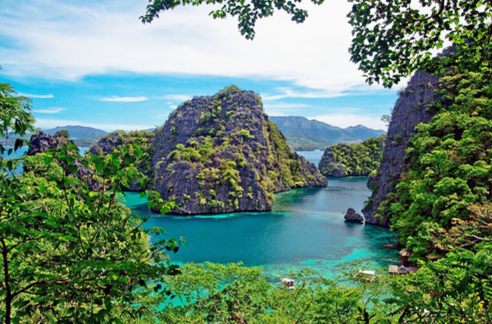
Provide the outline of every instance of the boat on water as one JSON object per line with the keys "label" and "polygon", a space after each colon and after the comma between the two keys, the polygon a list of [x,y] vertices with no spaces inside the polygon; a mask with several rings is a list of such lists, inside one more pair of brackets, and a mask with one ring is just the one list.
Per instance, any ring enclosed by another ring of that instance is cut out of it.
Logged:
{"label": "boat on water", "polygon": [[286,287],[290,289],[294,289],[295,287],[295,280],[290,278],[282,278],[281,281]]}

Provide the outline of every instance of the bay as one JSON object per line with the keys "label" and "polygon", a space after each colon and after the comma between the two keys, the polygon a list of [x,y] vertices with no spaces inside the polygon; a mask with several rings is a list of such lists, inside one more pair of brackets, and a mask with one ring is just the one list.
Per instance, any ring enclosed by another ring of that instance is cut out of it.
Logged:
{"label": "bay", "polygon": [[308,269],[314,274],[330,278],[342,272],[347,265],[373,269],[383,272],[389,264],[397,262],[397,252],[382,246],[387,243],[394,243],[396,237],[387,230],[376,226],[345,223],[343,217],[348,206],[360,211],[370,192],[366,187],[367,177],[348,177],[346,178],[330,178],[328,188],[305,188],[277,194],[273,210],[269,212],[250,212],[214,215],[180,216],[154,214],[148,210],[145,200],[137,193],[126,193],[124,203],[141,215],[149,216],[146,227],[161,226],[168,232],[167,237],[185,238],[186,242],[177,254],[170,255],[173,261],[180,262],[203,262],[207,261],[220,263],[241,262],[248,266],[262,266],[268,276],[284,276],[293,271]]}

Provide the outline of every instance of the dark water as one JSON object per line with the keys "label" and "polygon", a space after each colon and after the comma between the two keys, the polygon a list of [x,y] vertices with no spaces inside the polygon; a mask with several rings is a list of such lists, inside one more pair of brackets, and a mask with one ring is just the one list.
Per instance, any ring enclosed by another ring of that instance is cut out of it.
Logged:
{"label": "dark water", "polygon": [[329,186],[325,188],[311,188],[294,190],[276,195],[276,200],[273,211],[258,213],[242,213],[208,216],[197,216],[191,217],[154,215],[150,214],[143,200],[135,193],[128,193],[125,199],[127,205],[142,214],[152,215],[147,225],[165,227],[169,237],[184,237],[187,243],[177,254],[172,256],[173,260],[183,262],[198,262],[209,261],[221,263],[237,262],[241,261],[247,265],[261,265],[270,275],[283,275],[290,269],[295,270],[308,268],[319,274],[329,277],[338,272],[339,267],[353,261],[360,261],[365,268],[382,269],[395,260],[395,252],[383,247],[384,243],[394,242],[394,236],[386,230],[378,227],[344,223],[343,216],[348,206],[360,210],[369,192],[366,186],[367,178],[345,178],[343,179],[329,179]]}

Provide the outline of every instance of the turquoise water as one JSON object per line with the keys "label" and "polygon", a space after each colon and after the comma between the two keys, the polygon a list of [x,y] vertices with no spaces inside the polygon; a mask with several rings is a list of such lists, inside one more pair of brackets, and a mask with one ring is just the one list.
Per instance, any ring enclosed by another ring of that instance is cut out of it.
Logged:
{"label": "turquoise water", "polygon": [[[395,251],[384,248],[382,244],[394,242],[394,235],[381,228],[356,224],[346,224],[343,220],[344,213],[349,206],[359,211],[370,193],[366,186],[367,179],[363,177],[330,178],[328,187],[300,189],[278,194],[272,211],[259,213],[242,213],[186,217],[153,214],[149,212],[145,200],[137,193],[126,193],[125,203],[139,214],[151,216],[145,226],[161,226],[165,228],[169,237],[184,237],[187,243],[171,258],[177,262],[199,262],[208,261],[221,263],[242,262],[246,265],[263,266],[267,275],[275,277],[287,276],[289,272],[307,268],[315,274],[330,277],[340,273],[344,266],[353,261],[363,263],[357,267],[384,271],[387,265],[397,261],[397,255]],[[322,156],[322,151],[298,152],[316,165]],[[15,154],[22,155],[25,147]],[[87,148],[81,148],[82,154]]]}
{"label": "turquoise water", "polygon": [[361,177],[329,179],[329,186],[325,188],[310,188],[294,190],[276,195],[276,200],[272,212],[250,213],[239,213],[220,215],[209,215],[188,217],[152,214],[147,209],[145,199],[140,198],[139,193],[127,193],[124,202],[139,214],[150,216],[146,226],[162,226],[167,232],[169,237],[185,237],[186,243],[177,254],[171,256],[175,262],[201,262],[208,261],[220,263],[241,262],[249,266],[263,266],[268,276],[286,276],[290,272],[306,268],[313,271],[315,275],[330,277],[340,273],[349,262],[362,263],[356,267],[374,269],[382,271],[397,260],[397,253],[382,246],[386,243],[393,243],[395,239],[394,235],[384,229],[378,227],[344,223],[343,216],[348,206],[360,210],[369,193],[366,184],[367,178]]}

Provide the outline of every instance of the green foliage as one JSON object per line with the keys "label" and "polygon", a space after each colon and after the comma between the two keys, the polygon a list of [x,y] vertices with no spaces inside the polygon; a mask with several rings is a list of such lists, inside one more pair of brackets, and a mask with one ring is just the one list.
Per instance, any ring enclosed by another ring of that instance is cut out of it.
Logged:
{"label": "green foliage", "polygon": [[413,251],[416,257],[423,257],[428,254],[433,255],[444,255],[450,249],[438,244],[437,236],[441,236],[453,229],[457,220],[469,220],[470,215],[468,207],[472,204],[483,204],[491,199],[492,187],[492,168],[491,164],[492,148],[492,107],[490,82],[491,74],[490,69],[485,69],[479,73],[475,72],[450,74],[441,78],[440,92],[442,100],[434,107],[440,111],[429,123],[419,125],[407,151],[409,170],[397,186],[397,191],[392,201],[380,207],[380,213],[388,213],[393,216],[393,227],[398,233],[400,242]]}
{"label": "green foliage", "polygon": [[[291,20],[298,23],[302,22],[307,18],[308,14],[305,9],[298,7],[298,0],[289,0],[245,1],[223,0],[186,0],[182,1],[166,0],[150,0],[147,6],[145,15],[139,17],[143,23],[149,23],[158,18],[161,11],[168,11],[182,5],[191,5],[195,6],[204,5],[217,5],[219,8],[212,9],[209,15],[216,19],[221,19],[225,18],[229,15],[238,18],[238,27],[242,35],[249,39],[253,39],[255,34],[254,28],[257,20],[266,17],[272,16],[275,10],[284,12],[291,16]],[[318,5],[324,2],[324,0],[311,0],[311,2]]]}
{"label": "green foliage", "polygon": [[[5,152],[5,146],[9,145],[9,140],[13,135],[17,135],[19,137],[34,129],[33,127],[34,119],[31,113],[31,109],[30,100],[27,98],[22,96],[18,96],[13,88],[8,84],[4,83],[0,83],[0,139],[4,139],[4,143],[0,143],[0,156]],[[21,139],[17,139],[14,144],[15,148],[16,149],[24,144]]]}
{"label": "green foliage", "polygon": [[[164,251],[178,251],[175,240],[158,239],[150,242],[149,233],[159,234],[163,231],[157,228],[145,230],[141,227],[145,220],[132,214],[129,209],[117,202],[117,196],[139,172],[129,162],[133,157],[132,151],[124,146],[105,156],[93,155],[87,161],[79,155],[75,146],[69,142],[66,146],[30,157],[21,158],[26,170],[20,175],[12,172],[11,160],[0,160],[0,245],[2,268],[0,275],[1,315],[4,323],[49,321],[104,322],[119,320],[122,313],[129,313],[133,317],[139,317],[147,311],[145,306],[136,303],[141,296],[143,287],[154,288],[169,274],[176,274],[177,268],[171,264]],[[92,172],[91,180],[98,181],[98,190],[92,190],[78,171],[81,166]]]}
{"label": "green foliage", "polygon": [[337,144],[327,148],[319,164],[319,168],[321,173],[326,176],[366,176],[374,172],[380,165],[382,158],[382,154],[385,137],[384,135],[379,137],[369,139],[361,143],[349,144]]}
{"label": "green foliage", "polygon": [[152,181],[154,177],[154,172],[152,162],[152,156],[154,153],[154,147],[153,143],[154,139],[154,131],[132,131],[128,132],[122,131],[117,131],[103,136],[95,145],[91,147],[87,154],[89,156],[93,154],[102,155],[110,155],[124,147],[133,158],[122,164],[121,167],[132,166],[136,167],[141,174],[142,177],[138,179],[140,183],[137,183],[136,179],[131,181],[128,185],[127,189],[143,191],[152,187]]}
{"label": "green foliage", "polygon": [[392,309],[382,304],[381,286],[385,286],[383,282],[356,284],[352,287],[340,286],[334,282],[326,280],[308,280],[305,273],[294,274],[296,281],[296,289],[290,290],[279,283],[268,282],[260,268],[245,267],[240,264],[219,265],[210,263],[200,264],[188,263],[181,268],[182,274],[166,278],[165,284],[173,293],[173,298],[164,300],[159,296],[153,301],[156,306],[155,316],[163,322],[170,323],[316,323],[354,323],[372,320],[376,322],[389,317],[383,312]]}
{"label": "green foliage", "polygon": [[407,322],[432,323],[489,323],[492,319],[492,280],[490,276],[492,272],[492,243],[478,244],[475,252],[458,248],[452,251],[445,257],[437,261],[423,264],[417,273],[405,276],[393,282],[392,297],[389,301],[396,307],[401,319]]}
{"label": "green foliage", "polygon": [[[424,69],[438,73],[442,73],[456,66],[475,69],[485,61],[489,59],[492,41],[490,30],[490,21],[492,17],[492,5],[490,1],[474,0],[429,1],[423,0],[352,0],[352,9],[348,16],[351,24],[353,37],[350,49],[352,61],[359,64],[359,69],[364,72],[368,83],[380,82],[389,87],[399,82],[402,77],[408,76],[418,69]],[[446,42],[456,45],[453,54],[436,59],[434,55],[436,49],[441,49]]]}

